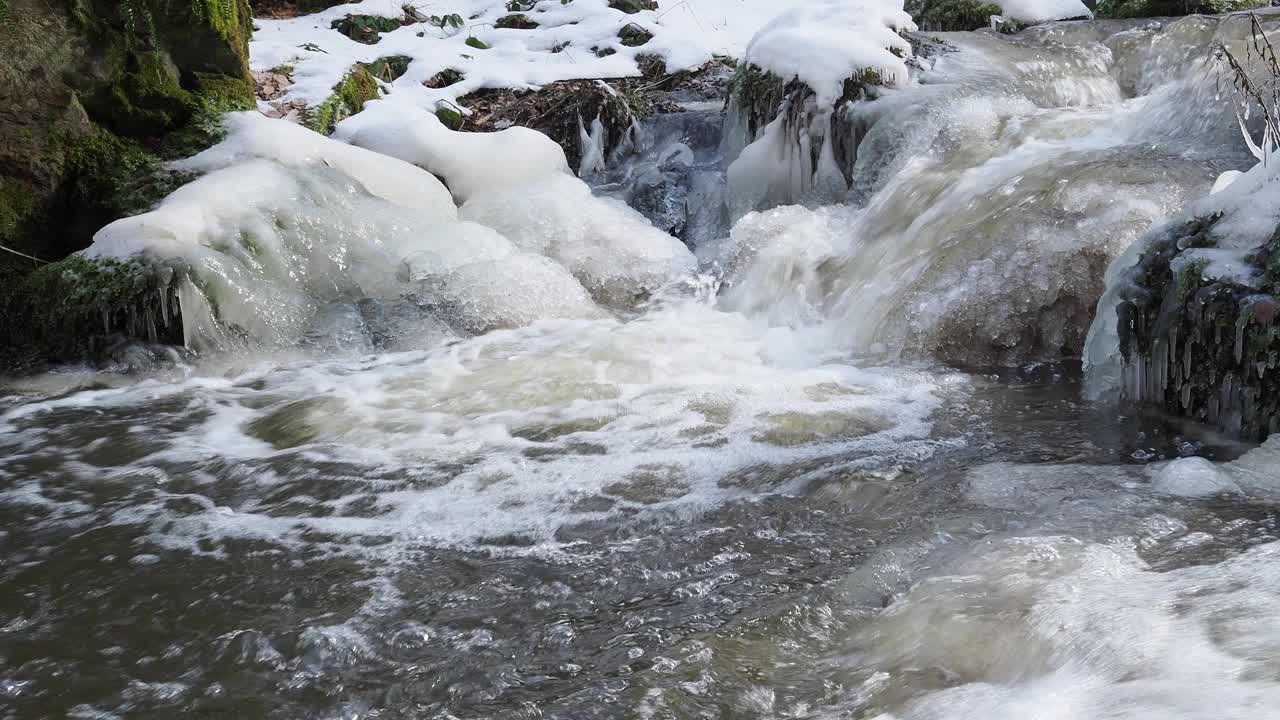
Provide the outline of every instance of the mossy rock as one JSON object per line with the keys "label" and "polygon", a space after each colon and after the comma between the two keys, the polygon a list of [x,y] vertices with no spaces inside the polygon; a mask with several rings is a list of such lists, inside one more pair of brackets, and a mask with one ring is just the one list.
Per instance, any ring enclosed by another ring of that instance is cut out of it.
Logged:
{"label": "mossy rock", "polygon": [[1002,14],[1001,8],[997,5],[976,0],[914,0],[906,3],[905,8],[921,30],[937,32],[958,31],[970,31],[990,26],[990,16]]}
{"label": "mossy rock", "polygon": [[1095,13],[1097,17],[1110,19],[1129,18],[1181,16],[1191,14],[1220,14],[1244,10],[1258,9],[1269,6],[1268,0],[1102,0],[1098,3]]}
{"label": "mossy rock", "polygon": [[658,8],[657,0],[609,0],[609,7],[628,14],[635,14],[642,11],[656,11]]}
{"label": "mossy rock", "polygon": [[303,124],[314,131],[327,136],[333,132],[338,122],[362,110],[366,102],[379,97],[379,89],[377,81],[364,64],[357,64],[344,79],[334,86],[332,95],[319,106],[313,109],[309,108],[304,114]]}
{"label": "mossy rock", "polygon": [[1280,304],[1270,266],[1280,245],[1280,232],[1246,259],[1263,275],[1260,289],[1206,275],[1207,259],[1185,256],[1186,252],[1218,245],[1217,227],[1221,213],[1156,227],[1144,240],[1144,252],[1121,282],[1121,300],[1115,312],[1119,347],[1128,380],[1123,385],[1129,400],[1158,406],[1167,413],[1218,425],[1221,429],[1248,439],[1258,440],[1280,430],[1280,324]]}
{"label": "mossy rock", "polygon": [[409,56],[396,55],[383,57],[365,66],[370,74],[382,82],[391,83],[406,73],[412,60]]}
{"label": "mossy rock", "polygon": [[538,28],[539,24],[531,19],[527,15],[520,13],[503,16],[495,22],[495,27],[501,29],[532,30]]}
{"label": "mossy rock", "polygon": [[[96,230],[119,217],[145,211],[191,177],[166,170],[163,160],[195,154],[221,138],[223,113],[255,107],[248,65],[248,42],[253,24],[248,0],[2,0],[9,11],[5,42],[0,43],[0,106],[16,110],[0,116],[0,244],[46,260],[57,260],[87,246]],[[34,264],[7,253],[0,257],[7,307],[26,303],[0,334],[10,343],[20,331],[38,335],[50,318],[38,313],[41,307],[59,307],[64,298],[47,283],[33,293],[20,293]]]}
{"label": "mossy rock", "polygon": [[641,46],[647,43],[654,38],[651,32],[636,23],[629,23],[620,30],[618,34],[620,41],[624,46],[633,47]]}
{"label": "mossy rock", "polygon": [[[0,44],[0,106],[23,109],[0,117],[0,182],[6,196],[0,199],[0,243],[46,259],[56,259],[87,245],[98,223],[115,219],[115,214],[141,206],[128,190],[119,198],[108,196],[121,183],[101,182],[101,173],[86,174],[85,147],[106,148],[94,157],[122,156],[120,168],[139,168],[138,155],[158,152],[168,158],[206,148],[220,129],[221,111],[254,107],[247,65],[250,10],[246,0],[74,0],[53,4],[40,0],[5,0],[10,13],[5,42]],[[181,143],[171,139],[192,129]]]}
{"label": "mossy rock", "polygon": [[180,280],[190,276],[189,270],[180,264],[151,262],[140,259],[121,260],[93,258],[73,255],[63,260],[44,266],[26,276],[4,299],[3,312],[14,321],[7,326],[8,336],[4,340],[34,346],[42,356],[63,359],[91,359],[109,337],[118,335],[176,345],[184,341],[176,290]]}
{"label": "mossy rock", "polygon": [[369,15],[349,15],[343,18],[332,21],[331,28],[359,43],[372,45],[380,42],[382,33],[393,31],[402,27],[402,21],[398,19]]}

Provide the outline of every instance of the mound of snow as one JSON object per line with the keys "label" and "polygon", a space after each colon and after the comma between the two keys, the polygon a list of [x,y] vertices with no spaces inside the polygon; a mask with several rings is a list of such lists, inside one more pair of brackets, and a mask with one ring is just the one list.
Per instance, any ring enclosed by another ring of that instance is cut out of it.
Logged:
{"label": "mound of snow", "polygon": [[680,242],[652,226],[643,216],[620,201],[593,196],[589,187],[570,173],[562,148],[545,136],[529,129],[515,127],[493,133],[467,133],[450,131],[431,113],[379,101],[343,125],[338,134],[352,143],[423,167],[443,178],[461,205],[460,217],[494,228],[521,249],[550,257],[570,271],[600,303],[624,308],[649,295],[675,277],[693,272],[694,258]]}
{"label": "mound of snow", "polygon": [[[384,102],[349,132],[355,142],[367,140],[386,154],[332,140],[288,122],[246,112],[227,116],[228,139],[179,165],[206,174],[170,195],[152,212],[118,221],[99,231],[86,256],[117,258],[142,256],[189,266],[195,278],[181,281],[183,321],[191,345],[226,346],[228,328],[266,344],[293,344],[311,330],[327,304],[372,300],[401,303],[408,297],[457,329],[475,334],[550,318],[595,318],[607,315],[595,302],[626,308],[694,269],[694,260],[683,246],[619,203],[593,197],[586,185],[569,174],[562,151],[550,141],[534,142],[523,133],[470,135],[451,132],[425,111],[408,112]],[[463,222],[447,188],[433,175],[405,159],[436,168],[465,203]],[[494,168],[515,168],[508,175]]]}
{"label": "mound of snow", "polygon": [[873,71],[884,85],[904,84],[908,77],[905,61],[912,53],[911,44],[899,34],[917,29],[899,0],[818,0],[794,8],[780,15],[757,33],[748,47],[744,60],[787,79],[798,78],[815,91],[820,107],[828,107],[841,96],[844,80]]}
{"label": "mound of snow", "polygon": [[1003,17],[1027,24],[1041,23],[1059,20],[1083,18],[1093,18],[1093,13],[1079,0],[1001,0],[998,4],[1001,8]]}

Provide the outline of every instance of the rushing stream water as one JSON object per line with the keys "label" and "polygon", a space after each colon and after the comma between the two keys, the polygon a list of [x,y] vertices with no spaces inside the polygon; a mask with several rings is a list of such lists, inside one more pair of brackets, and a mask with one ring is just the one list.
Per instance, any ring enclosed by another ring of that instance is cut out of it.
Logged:
{"label": "rushing stream water", "polygon": [[[911,85],[865,104],[854,185],[843,201],[778,207],[734,219],[734,197],[764,197],[730,174],[702,105],[656,129],[649,153],[602,179],[601,193],[679,195],[680,203],[650,205],[648,216],[695,247],[697,261],[616,201],[592,200],[575,180],[510,193],[450,178],[458,212],[420,197],[376,218],[380,200],[424,180],[399,174],[379,190],[357,155],[332,154],[318,171],[253,148],[228,153],[301,209],[291,215],[220,169],[165,206],[147,231],[164,240],[194,204],[215,231],[282,245],[279,276],[217,247],[205,258],[235,293],[218,299],[225,318],[273,307],[254,327],[280,341],[147,364],[145,351],[121,352],[115,369],[72,368],[5,382],[0,408],[0,717],[804,718],[1280,718],[1280,445],[1245,448],[1203,429],[1082,399],[1078,357],[1107,265],[1154,221],[1206,193],[1218,173],[1250,165],[1205,49],[1224,21],[1191,17],[1174,23],[1072,23],[1034,28],[1012,38],[986,33],[952,34]],[[415,153],[360,127],[348,139],[375,150]],[[438,294],[430,303],[395,302],[416,282]],[[181,310],[189,321],[209,308],[192,285]],[[219,340],[218,328],[189,323],[203,344]],[[1022,366],[995,374],[942,366]]]}

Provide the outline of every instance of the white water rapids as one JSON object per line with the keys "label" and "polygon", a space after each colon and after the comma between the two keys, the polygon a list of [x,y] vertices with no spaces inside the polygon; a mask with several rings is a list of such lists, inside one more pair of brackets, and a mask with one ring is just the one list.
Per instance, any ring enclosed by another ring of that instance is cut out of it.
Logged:
{"label": "white water rapids", "polygon": [[1127,454],[1159,444],[1069,398],[1051,401],[948,367],[1010,366],[1080,356],[1108,265],[1153,222],[1207,193],[1218,174],[1250,164],[1206,49],[1214,39],[1244,40],[1227,19],[1191,17],[1174,22],[1064,23],[1017,34],[952,33],[909,84],[855,107],[862,136],[848,195],[770,208],[778,166],[736,167],[727,184],[726,214],[742,196],[759,206],[691,251],[619,201],[592,194],[549,139],[517,129],[483,137],[449,132],[425,112],[378,102],[340,127],[338,141],[250,114],[232,117],[228,142],[184,163],[205,174],[150,213],[104,228],[89,254],[115,258],[142,252],[193,267],[181,290],[184,329],[200,360],[136,373],[71,368],[7,382],[0,400],[0,577],[12,596],[0,603],[0,711],[4,716],[159,717],[191,712],[284,717],[1250,718],[1280,717],[1280,550],[1275,442],[1223,463],[1192,456],[1205,447],[1180,437],[1162,463],[1133,463]]}

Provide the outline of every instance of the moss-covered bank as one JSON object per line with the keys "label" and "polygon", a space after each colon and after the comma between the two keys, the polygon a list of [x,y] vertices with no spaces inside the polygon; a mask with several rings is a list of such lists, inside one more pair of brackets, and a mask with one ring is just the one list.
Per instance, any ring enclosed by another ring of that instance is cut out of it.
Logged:
{"label": "moss-covered bank", "polygon": [[[223,113],[255,106],[247,59],[253,17],[247,0],[4,0],[5,17],[0,44],[0,225],[0,246],[47,261],[56,261],[88,245],[95,230],[118,217],[144,211],[187,178],[167,172],[161,161],[198,152],[219,138]],[[40,263],[0,251],[6,306],[51,307],[50,286],[28,277]],[[0,343],[11,343],[44,335],[45,316],[8,312]]]}

